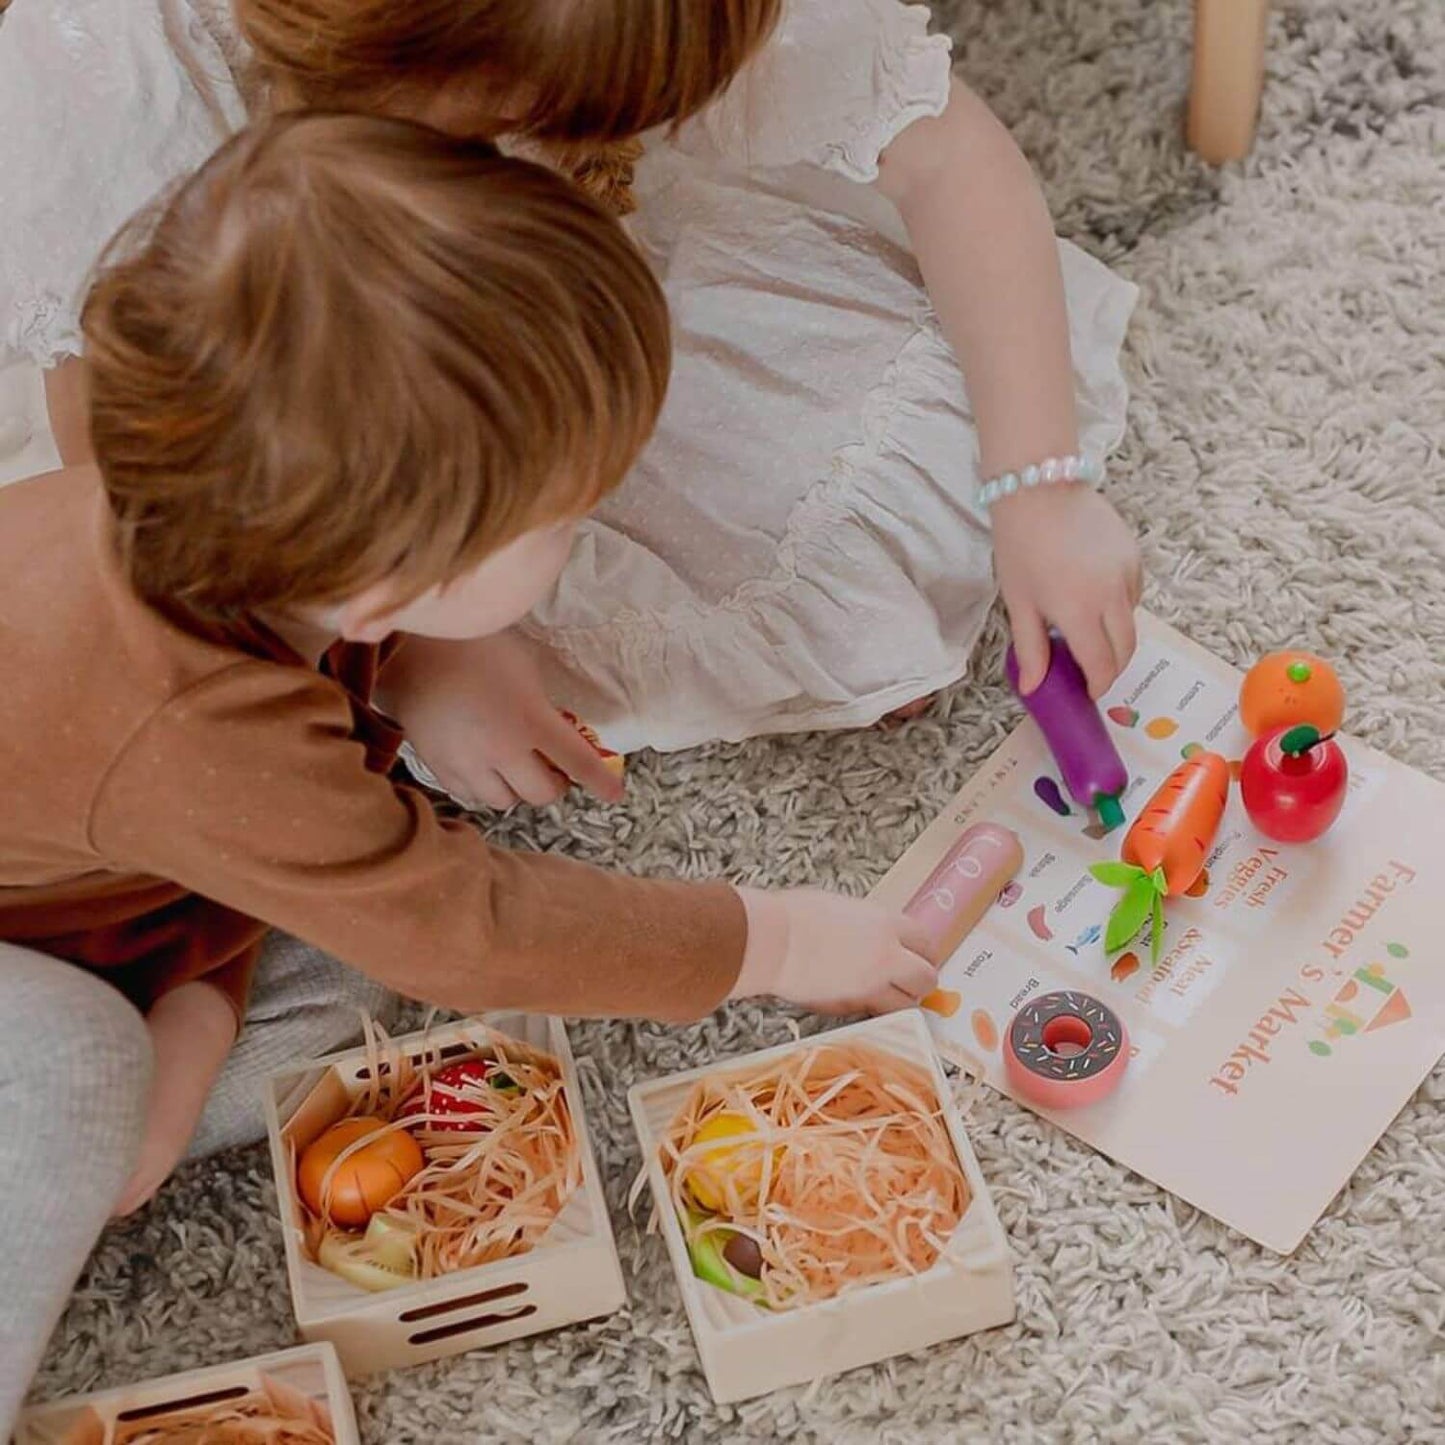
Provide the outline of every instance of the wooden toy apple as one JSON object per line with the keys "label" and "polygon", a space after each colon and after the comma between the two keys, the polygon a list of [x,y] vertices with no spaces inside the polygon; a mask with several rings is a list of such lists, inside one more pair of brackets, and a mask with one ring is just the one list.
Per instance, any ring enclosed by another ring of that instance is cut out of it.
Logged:
{"label": "wooden toy apple", "polygon": [[1348,782],[1348,767],[1344,753],[1333,737],[1323,736],[1313,725],[1303,724],[1288,728],[1279,728],[1254,742],[1244,759],[1240,777],[1242,799],[1249,817],[1259,831],[1275,841],[1291,843],[1308,842],[1325,834],[1340,813],[1345,799]]}

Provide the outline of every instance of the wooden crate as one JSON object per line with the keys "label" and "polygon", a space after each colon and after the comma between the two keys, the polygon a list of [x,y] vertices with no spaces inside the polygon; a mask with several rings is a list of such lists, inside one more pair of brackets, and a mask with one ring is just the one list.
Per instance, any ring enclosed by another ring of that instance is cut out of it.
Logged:
{"label": "wooden crate", "polygon": [[[1006,1239],[920,1013],[913,1010],[847,1027],[791,1044],[633,1086],[629,1101],[662,1231],[713,1399],[722,1405],[880,1361],[962,1335],[1006,1324],[1015,1316],[1011,1260]],[[973,1198],[946,1250],[931,1269],[918,1276],[871,1286],[814,1305],[774,1314],[698,1279],[693,1273],[682,1228],[672,1207],[662,1160],[662,1142],[694,1083],[703,1077],[747,1072],[823,1042],[867,1042],[924,1068],[932,1079],[955,1150]]]}
{"label": "wooden crate", "polygon": [[349,1376],[413,1365],[610,1314],[625,1304],[626,1295],[605,1201],[588,1133],[577,1072],[563,1025],[553,1018],[512,1013],[489,1015],[395,1041],[415,1061],[473,1053],[489,1031],[546,1052],[559,1061],[581,1154],[582,1182],[541,1241],[527,1254],[380,1293],[367,1293],[309,1260],[303,1246],[303,1211],[295,1189],[290,1159],[345,1113],[369,1074],[366,1049],[357,1048],[272,1077],[267,1093],[268,1125],[294,1313],[303,1338],[333,1343]]}
{"label": "wooden crate", "polygon": [[340,1363],[331,1345],[322,1343],[304,1346],[235,1364],[191,1371],[132,1386],[56,1401],[24,1412],[19,1419],[15,1445],[111,1445],[127,1426],[164,1423],[165,1417],[258,1395],[296,1414],[308,1414],[318,1424],[329,1427],[336,1445],[360,1445],[353,1409]]}

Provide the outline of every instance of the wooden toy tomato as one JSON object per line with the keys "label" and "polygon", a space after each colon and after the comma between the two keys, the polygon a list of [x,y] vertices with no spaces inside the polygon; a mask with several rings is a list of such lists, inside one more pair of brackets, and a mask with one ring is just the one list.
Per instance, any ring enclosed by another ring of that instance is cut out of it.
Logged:
{"label": "wooden toy tomato", "polygon": [[1101,883],[1126,890],[1110,917],[1105,938],[1105,949],[1112,952],[1128,943],[1152,916],[1153,924],[1151,945],[1156,962],[1162,943],[1163,931],[1162,899],[1185,894],[1200,876],[1224,813],[1230,780],[1229,764],[1220,754],[1205,751],[1194,754],[1171,773],[1127,832],[1121,850],[1121,862],[1094,865],[1090,871]]}
{"label": "wooden toy tomato", "polygon": [[[297,1168],[297,1189],[313,1214],[350,1229],[365,1226],[373,1214],[384,1207],[424,1166],[424,1157],[418,1143],[404,1130],[388,1129],[387,1122],[377,1117],[361,1116],[341,1120],[323,1132],[301,1154]],[[377,1136],[346,1156],[332,1171],[332,1165],[346,1150],[373,1135]],[[330,1172],[329,1188],[324,1187]]]}
{"label": "wooden toy tomato", "polygon": [[1344,692],[1332,665],[1312,653],[1300,651],[1268,653],[1247,672],[1241,688],[1239,706],[1241,721],[1254,738],[1299,724],[1311,724],[1324,736],[1336,732],[1342,722],[1345,704]]}
{"label": "wooden toy tomato", "polygon": [[1348,765],[1343,751],[1331,737],[1323,737],[1314,726],[1302,725],[1275,731],[1256,741],[1245,756],[1240,778],[1242,799],[1249,817],[1259,831],[1275,841],[1290,843],[1306,842],[1318,838],[1331,827],[1343,807],[1348,785]]}
{"label": "wooden toy tomato", "polygon": [[481,1132],[492,1127],[499,1113],[491,1097],[494,1092],[515,1095],[520,1091],[515,1081],[490,1059],[473,1058],[458,1061],[435,1071],[427,1084],[420,1085],[401,1106],[397,1117],[414,1119],[424,1115],[427,1121],[417,1127],[434,1132]]}

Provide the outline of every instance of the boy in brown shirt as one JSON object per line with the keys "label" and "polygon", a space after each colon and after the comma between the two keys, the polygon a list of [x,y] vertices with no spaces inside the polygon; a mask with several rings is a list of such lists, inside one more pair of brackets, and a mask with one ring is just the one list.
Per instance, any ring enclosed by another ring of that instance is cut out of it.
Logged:
{"label": "boy in brown shirt", "polygon": [[[400,718],[446,716],[436,694],[449,644],[511,626],[553,583],[580,515],[619,482],[656,421],[670,360],[665,308],[654,280],[614,220],[547,171],[403,122],[316,115],[279,121],[233,140],[151,220],[133,227],[94,283],[84,317],[97,468],[55,473],[0,492],[0,1099],[0,1154],[17,1207],[0,1246],[0,1434],[2,1438],[70,1286],[107,1215],[145,1202],[183,1155],[223,1070],[232,1094],[264,1067],[335,1042],[285,1032],[303,1000],[273,994],[227,1065],[267,930],[295,935],[281,950],[322,950],[393,990],[463,1011],[506,1006],[576,1015],[701,1016],[729,997],[772,993],[824,1010],[901,1007],[934,986],[906,921],[873,905],[806,890],[784,893],[622,877],[555,857],[495,850],[468,823],[438,819],[422,794],[387,780],[403,733],[372,694]],[[560,721],[554,761],[605,796],[616,784]]]}

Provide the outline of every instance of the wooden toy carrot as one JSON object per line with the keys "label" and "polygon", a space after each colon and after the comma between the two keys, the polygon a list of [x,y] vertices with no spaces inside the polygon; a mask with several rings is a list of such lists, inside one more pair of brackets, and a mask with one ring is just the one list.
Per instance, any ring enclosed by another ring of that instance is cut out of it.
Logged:
{"label": "wooden toy carrot", "polygon": [[1217,753],[1198,752],[1175,769],[1163,783],[1126,834],[1121,849],[1122,862],[1093,865],[1090,871],[1101,883],[1125,889],[1124,896],[1109,918],[1104,947],[1111,952],[1127,944],[1152,916],[1151,954],[1157,962],[1163,939],[1163,899],[1183,894],[1197,881],[1218,830],[1227,801],[1230,773],[1227,761]]}

